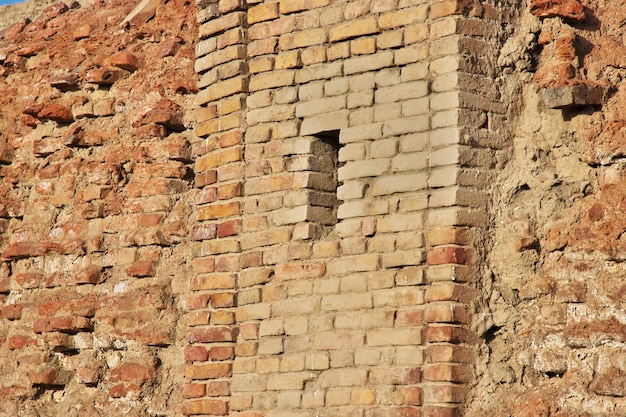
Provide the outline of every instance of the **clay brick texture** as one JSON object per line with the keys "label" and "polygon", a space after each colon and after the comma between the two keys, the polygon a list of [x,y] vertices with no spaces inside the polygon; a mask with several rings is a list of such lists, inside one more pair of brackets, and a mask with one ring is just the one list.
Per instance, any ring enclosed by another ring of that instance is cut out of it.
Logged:
{"label": "clay brick texture", "polygon": [[148,0],[106,0],[0,8],[9,24],[0,33],[0,416],[101,416],[366,417],[595,416],[626,415],[626,365],[623,308],[623,121],[624,38],[619,25],[626,12],[620,1],[562,0]]}

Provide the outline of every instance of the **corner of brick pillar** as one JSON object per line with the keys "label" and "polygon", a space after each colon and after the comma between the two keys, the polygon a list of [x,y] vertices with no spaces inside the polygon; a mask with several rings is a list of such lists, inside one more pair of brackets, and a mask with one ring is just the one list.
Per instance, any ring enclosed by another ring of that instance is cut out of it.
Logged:
{"label": "corner of brick pillar", "polygon": [[[423,370],[423,417],[459,417],[464,415],[464,406],[471,388],[475,383],[476,348],[481,338],[472,328],[473,313],[472,306],[481,295],[480,284],[484,254],[483,244],[490,219],[488,210],[497,157],[506,141],[498,127],[505,119],[506,108],[496,99],[489,96],[476,85],[492,85],[497,73],[497,52],[491,38],[497,32],[503,13],[492,6],[471,0],[442,0],[433,2],[430,9],[431,31],[431,110],[432,114],[430,168],[429,186],[431,190],[425,234],[427,243],[426,272],[428,287],[425,293],[425,330],[426,352]],[[493,56],[485,52],[493,50]]]}
{"label": "corner of brick pillar", "polygon": [[247,12],[244,1],[210,0],[201,4],[197,18],[200,25],[196,54],[195,70],[198,76],[200,91],[197,95],[196,140],[194,144],[196,186],[199,191],[196,203],[196,217],[193,232],[193,275],[185,307],[185,318],[187,345],[184,352],[186,382],[182,387],[183,403],[180,411],[185,415],[227,415],[231,413],[231,380],[239,330],[236,324],[235,314],[240,256],[238,236],[242,228],[243,146],[245,99],[248,77],[245,71],[246,31]]}

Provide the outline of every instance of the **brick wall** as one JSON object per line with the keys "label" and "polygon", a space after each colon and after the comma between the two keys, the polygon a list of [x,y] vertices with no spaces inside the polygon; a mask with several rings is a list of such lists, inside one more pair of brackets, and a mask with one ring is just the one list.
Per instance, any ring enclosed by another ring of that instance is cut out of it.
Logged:
{"label": "brick wall", "polygon": [[164,416],[310,417],[597,416],[625,414],[623,288],[623,119],[624,42],[620,21],[626,12],[620,2],[563,1],[377,0],[181,0],[137,2],[117,0],[84,5],[53,4],[31,21],[21,20],[0,32],[0,357],[0,416]]}
{"label": "brick wall", "polygon": [[200,81],[196,151],[197,222],[194,228],[194,273],[189,318],[184,415],[307,415],[456,416],[473,377],[475,333],[471,330],[472,302],[478,294],[472,283],[479,274],[477,245],[487,224],[487,185],[504,158],[501,149],[507,145],[503,122],[506,110],[493,83],[498,45],[493,39],[503,22],[502,12],[491,5],[452,1],[372,1],[285,0],[279,1],[208,1],[200,11],[196,66]]}

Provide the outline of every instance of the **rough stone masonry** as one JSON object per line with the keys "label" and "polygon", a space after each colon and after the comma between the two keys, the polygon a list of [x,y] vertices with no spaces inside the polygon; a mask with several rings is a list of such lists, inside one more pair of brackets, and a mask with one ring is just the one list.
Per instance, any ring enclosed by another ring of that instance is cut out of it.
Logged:
{"label": "rough stone masonry", "polygon": [[626,416],[625,216],[626,207],[624,94],[626,70],[626,5],[617,0],[190,0],[98,0],[77,3],[28,3],[0,9],[0,117],[0,416],[46,417],[51,416],[414,417],[542,416],[569,417]]}

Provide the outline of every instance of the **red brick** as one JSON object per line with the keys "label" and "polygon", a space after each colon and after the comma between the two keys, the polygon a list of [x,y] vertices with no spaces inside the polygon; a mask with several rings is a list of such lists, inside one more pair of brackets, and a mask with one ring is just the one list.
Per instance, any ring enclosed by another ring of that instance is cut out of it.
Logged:
{"label": "red brick", "polygon": [[450,406],[444,406],[426,405],[422,407],[422,417],[461,417],[462,413],[461,409],[454,405]]}
{"label": "red brick", "polygon": [[456,364],[441,363],[437,364],[427,365],[423,372],[423,377],[425,381],[468,382],[472,379],[472,371],[468,366]]}
{"label": "red brick", "polygon": [[111,382],[117,382],[121,381],[132,382],[145,382],[153,380],[153,368],[135,363],[125,363],[111,370],[111,373],[109,378]]}
{"label": "red brick", "polygon": [[417,387],[402,387],[400,386],[395,388],[394,393],[394,404],[399,405],[407,405],[416,406],[422,404],[422,392],[421,388]]}
{"label": "red brick", "polygon": [[195,273],[209,273],[215,271],[215,257],[205,257],[203,258],[196,258],[192,260],[192,265]]}
{"label": "red brick", "polygon": [[206,329],[194,329],[190,331],[188,335],[188,339],[189,343],[200,343],[223,342],[230,342],[234,341],[234,337],[233,330],[228,327],[213,327]]}
{"label": "red brick", "polygon": [[8,338],[8,348],[12,350],[17,349],[21,349],[28,346],[37,346],[39,342],[35,339],[31,338],[27,336],[13,336]]}
{"label": "red brick", "polygon": [[184,354],[186,362],[192,362],[197,361],[204,362],[208,360],[209,354],[208,350],[204,347],[200,346],[189,346],[185,348]]}
{"label": "red brick", "polygon": [[181,410],[182,414],[187,415],[224,415],[228,414],[228,404],[226,401],[212,400],[199,400],[191,401],[187,402],[182,405]]}
{"label": "red brick", "polygon": [[41,255],[45,254],[46,250],[45,246],[41,243],[31,242],[17,242],[12,244],[6,249],[2,253],[2,257],[6,259],[19,259],[29,257],[41,256]]}
{"label": "red brick", "polygon": [[133,396],[138,394],[141,390],[140,386],[133,384],[127,384],[122,383],[112,386],[109,390],[109,396],[112,398],[123,398],[129,395]]}
{"label": "red brick", "polygon": [[395,326],[398,327],[412,326],[417,325],[421,325],[423,322],[424,311],[420,309],[421,310],[405,310],[397,311],[396,315]]}
{"label": "red brick", "polygon": [[140,261],[136,262],[126,269],[125,271],[128,276],[137,277],[145,277],[154,276],[155,272],[155,262],[150,260],[146,261]]}
{"label": "red brick", "polygon": [[187,399],[192,398],[200,398],[205,396],[206,392],[206,384],[187,383],[182,385],[181,388],[182,396]]}
{"label": "red brick", "polygon": [[10,320],[17,320],[21,318],[23,306],[22,304],[12,304],[6,306],[2,308],[2,312],[1,314],[2,318]]}
{"label": "red brick", "polygon": [[110,65],[130,71],[134,71],[138,69],[139,63],[137,57],[129,52],[125,51],[122,51],[115,54],[111,55],[108,59]]}
{"label": "red brick", "polygon": [[235,219],[220,223],[217,227],[217,235],[219,238],[236,235],[240,233],[241,229],[241,219]]}
{"label": "red brick", "polygon": [[202,204],[211,203],[217,200],[217,187],[205,187],[197,193],[196,198],[196,204]]}
{"label": "red brick", "polygon": [[33,332],[38,333],[56,331],[75,333],[79,331],[91,329],[92,325],[88,318],[77,316],[65,316],[61,317],[42,318],[35,320],[33,327]]}
{"label": "red brick", "polygon": [[209,349],[209,357],[211,361],[218,361],[229,360],[234,358],[234,347],[230,346],[214,346]]}
{"label": "red brick", "polygon": [[185,377],[191,380],[198,379],[202,380],[209,379],[216,379],[231,376],[232,373],[231,364],[227,363],[207,363],[209,364],[189,365],[185,367]]}
{"label": "red brick", "polygon": [[426,341],[431,343],[436,342],[443,342],[458,343],[475,341],[473,340],[477,337],[469,330],[458,326],[448,326],[445,325],[441,326],[428,326],[426,329]]}
{"label": "red brick", "polygon": [[471,260],[471,249],[462,247],[437,247],[428,251],[427,256],[427,265],[453,264],[468,264]]}

